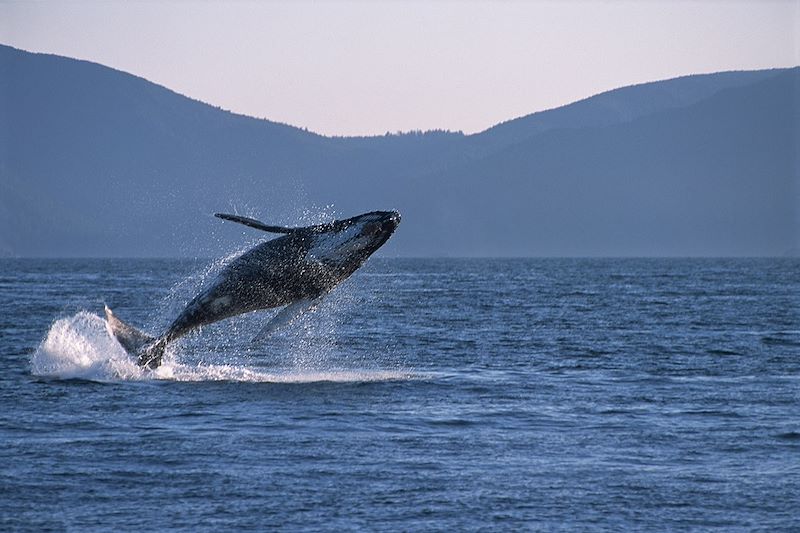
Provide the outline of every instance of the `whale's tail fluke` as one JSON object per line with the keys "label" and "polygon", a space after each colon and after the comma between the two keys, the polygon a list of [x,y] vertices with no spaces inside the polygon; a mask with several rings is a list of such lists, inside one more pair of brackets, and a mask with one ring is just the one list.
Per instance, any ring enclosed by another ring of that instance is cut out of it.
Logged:
{"label": "whale's tail fluke", "polygon": [[154,369],[160,366],[167,342],[167,338],[155,338],[124,322],[115,316],[111,310],[106,306],[105,311],[107,326],[111,334],[130,355],[136,358],[140,366]]}

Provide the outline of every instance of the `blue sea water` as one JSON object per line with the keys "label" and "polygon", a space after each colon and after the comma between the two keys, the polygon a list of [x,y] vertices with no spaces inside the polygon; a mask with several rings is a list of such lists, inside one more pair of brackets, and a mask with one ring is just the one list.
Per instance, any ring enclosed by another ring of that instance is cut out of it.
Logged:
{"label": "blue sea water", "polygon": [[172,260],[2,260],[0,269],[0,530],[354,530],[641,530],[800,531],[800,262],[796,259],[621,259],[439,260],[375,259],[336,290],[320,309],[258,347],[249,341],[270,313],[255,314],[214,325],[176,345],[158,372],[140,371],[108,335],[101,315],[104,302],[128,322],[157,333],[219,267],[219,263]]}

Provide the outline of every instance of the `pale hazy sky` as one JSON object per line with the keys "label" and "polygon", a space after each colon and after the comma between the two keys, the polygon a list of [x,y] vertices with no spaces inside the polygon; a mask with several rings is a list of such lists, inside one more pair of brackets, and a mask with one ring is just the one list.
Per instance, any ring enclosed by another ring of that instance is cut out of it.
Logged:
{"label": "pale hazy sky", "polygon": [[505,120],[566,103],[616,87],[693,73],[791,66],[800,64],[800,0],[491,2],[441,1],[346,2],[74,1],[11,2],[0,0],[0,42],[31,51],[51,53],[90,60],[144,77],[186,95],[238,112],[296,125],[329,135],[378,134],[388,131],[437,128],[475,132]]}

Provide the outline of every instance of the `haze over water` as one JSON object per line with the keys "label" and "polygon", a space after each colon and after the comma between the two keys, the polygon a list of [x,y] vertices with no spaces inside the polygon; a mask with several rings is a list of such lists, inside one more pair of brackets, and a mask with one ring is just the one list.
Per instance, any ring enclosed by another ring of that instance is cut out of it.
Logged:
{"label": "haze over water", "polygon": [[800,264],[797,259],[523,260],[374,260],[339,287],[317,312],[260,348],[248,343],[267,316],[250,316],[213,326],[176,347],[165,367],[155,374],[140,372],[110,339],[98,314],[106,302],[121,316],[154,332],[163,327],[213,268],[194,260],[1,260],[0,269],[0,398],[5,408],[0,411],[0,530],[211,530],[243,528],[414,530],[534,529],[551,530],[797,530],[796,502],[800,500]]}

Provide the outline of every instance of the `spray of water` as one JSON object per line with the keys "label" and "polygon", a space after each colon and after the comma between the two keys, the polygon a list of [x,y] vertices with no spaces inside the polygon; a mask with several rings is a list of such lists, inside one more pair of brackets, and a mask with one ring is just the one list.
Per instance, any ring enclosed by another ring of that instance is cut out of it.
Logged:
{"label": "spray of water", "polygon": [[102,381],[112,376],[118,379],[138,379],[144,373],[118,343],[107,333],[105,320],[88,312],[82,311],[70,317],[56,320],[41,343],[31,357],[31,370],[34,375],[61,377],[66,379],[78,378]]}
{"label": "spray of water", "polygon": [[325,356],[313,353],[309,345],[300,348],[301,354],[292,360],[298,366],[272,370],[250,364],[195,361],[181,353],[165,358],[164,364],[155,370],[142,370],[110,334],[102,317],[83,311],[74,315],[56,320],[43,340],[31,356],[31,370],[34,375],[70,379],[79,379],[104,382],[135,380],[217,381],[292,383],[328,381],[337,382],[391,381],[411,379],[415,376],[408,371],[338,367],[326,365]]}

